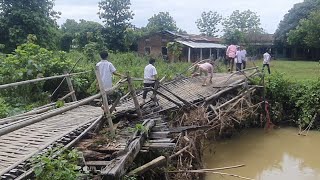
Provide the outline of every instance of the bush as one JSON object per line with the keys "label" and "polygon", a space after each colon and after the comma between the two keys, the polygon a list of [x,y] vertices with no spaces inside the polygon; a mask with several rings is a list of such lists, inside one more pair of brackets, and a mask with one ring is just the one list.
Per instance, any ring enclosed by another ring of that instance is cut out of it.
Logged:
{"label": "bush", "polygon": [[[17,47],[13,54],[8,54],[5,56],[1,56],[0,67],[0,84],[4,84],[28,80],[37,78],[42,77],[52,76],[57,74],[61,74],[70,67],[71,62],[67,60],[66,53],[60,51],[56,52],[50,51],[35,44],[31,43],[26,43]],[[54,89],[60,81],[51,81],[45,86],[46,82],[41,82],[33,84],[24,85],[16,87],[14,90],[10,89],[2,90],[1,95],[7,99],[7,102],[10,102],[10,106],[17,107],[22,111],[27,108],[28,109],[31,107],[30,104],[40,104],[48,102],[49,98],[47,91]],[[13,110],[19,112],[20,110]]]}
{"label": "bush", "polygon": [[272,120],[279,123],[284,122],[289,122],[294,125],[304,127],[308,126],[314,119],[313,128],[320,129],[320,118],[319,120],[320,112],[320,79],[315,82],[297,82],[291,83],[288,79],[284,78],[284,74],[276,73],[267,80],[266,87],[267,91],[266,95],[267,99],[271,100],[271,110]]}
{"label": "bush", "polygon": [[74,180],[79,179],[79,177],[83,175],[80,171],[80,167],[76,164],[78,164],[79,154],[78,152],[74,150],[67,152],[64,153],[60,155],[56,158],[53,158],[54,155],[56,151],[59,151],[59,149],[55,149],[53,150],[49,150],[48,152],[33,160],[35,176],[37,180]]}
{"label": "bush", "polygon": [[5,101],[5,100],[0,97],[0,118],[4,118],[7,117],[7,116],[9,112],[9,106]]}

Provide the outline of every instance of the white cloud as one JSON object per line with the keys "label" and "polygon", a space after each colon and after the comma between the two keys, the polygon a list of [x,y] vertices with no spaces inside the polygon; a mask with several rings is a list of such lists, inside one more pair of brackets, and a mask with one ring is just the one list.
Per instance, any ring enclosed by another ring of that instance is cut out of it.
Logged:
{"label": "white cloud", "polygon": [[[160,0],[131,0],[132,5],[131,8],[135,15],[132,21],[133,24],[139,27],[146,26],[148,19],[158,12],[167,11],[171,14],[176,21],[178,26],[190,33],[199,33],[195,23],[195,22],[200,16],[203,11],[210,11],[208,10],[216,11],[226,17],[231,14],[235,10],[245,10],[250,9],[260,15],[262,27],[269,33],[274,33],[279,23],[283,18],[284,14],[296,3],[304,1],[302,0],[267,0],[269,1],[261,0],[231,0],[227,1],[215,0]],[[83,19],[101,22],[97,14],[98,10],[98,4],[99,0],[84,0],[80,1],[76,0],[56,0],[55,10],[62,12],[61,19],[57,20],[60,25],[67,19],[77,19],[75,20]]]}

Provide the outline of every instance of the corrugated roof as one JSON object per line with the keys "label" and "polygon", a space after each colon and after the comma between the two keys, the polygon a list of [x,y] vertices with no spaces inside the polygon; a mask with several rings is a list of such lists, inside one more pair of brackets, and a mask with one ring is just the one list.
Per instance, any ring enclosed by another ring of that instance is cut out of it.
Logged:
{"label": "corrugated roof", "polygon": [[177,40],[177,42],[185,45],[192,48],[212,48],[225,49],[226,47],[225,45],[221,44],[212,43],[200,42],[187,41]]}
{"label": "corrugated roof", "polygon": [[166,30],[164,32],[168,33],[179,38],[181,38],[186,41],[189,40],[194,41],[211,42],[215,43],[219,43],[223,41],[221,38],[212,37],[200,35],[188,34],[181,34],[174,32]]}

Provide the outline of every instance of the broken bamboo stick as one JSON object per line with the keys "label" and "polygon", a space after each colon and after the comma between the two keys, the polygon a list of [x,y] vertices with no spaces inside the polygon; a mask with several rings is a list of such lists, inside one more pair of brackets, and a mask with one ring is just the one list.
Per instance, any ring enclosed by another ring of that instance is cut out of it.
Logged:
{"label": "broken bamboo stick", "polygon": [[62,75],[48,77],[35,79],[31,80],[22,81],[8,84],[0,85],[0,89],[6,89],[4,88],[14,87],[16,86],[28,84],[37,82],[42,81],[48,80],[61,78],[73,76],[82,74],[87,73],[92,71],[86,71],[84,72],[75,73]]}
{"label": "broken bamboo stick", "polygon": [[[206,169],[192,170],[188,170],[188,172],[196,172],[194,173],[199,172],[211,172],[213,171],[224,170],[238,168],[243,167],[246,165],[244,164],[240,164],[242,165],[238,165],[226,167],[216,168],[210,169]],[[171,173],[176,173],[185,172],[187,171],[182,170],[178,171],[167,171]]]}
{"label": "broken bamboo stick", "polygon": [[[66,79],[69,90],[71,94],[71,97],[73,102],[77,101],[76,94],[75,96],[75,91],[73,87],[72,81],[70,77],[71,76],[67,76],[65,77]],[[69,75],[67,74],[69,73],[65,72],[66,75]]]}
{"label": "broken bamboo stick", "polygon": [[142,114],[139,103],[137,99],[136,92],[133,86],[131,76],[130,78],[130,73],[128,72],[125,74],[127,75],[128,87],[134,103],[135,107],[137,113],[139,118],[142,118]]}
{"label": "broken bamboo stick", "polygon": [[[167,161],[166,157],[162,156],[159,156],[159,157],[139,167],[133,170],[128,173],[129,176],[136,175],[140,175],[149,170],[155,168],[153,167],[158,167],[164,165]],[[191,146],[189,145],[188,145],[174,154],[168,157],[169,161],[170,160],[175,157],[179,155],[185,151]]]}
{"label": "broken bamboo stick", "polygon": [[[102,96],[103,104],[103,109],[107,119],[111,134],[112,137],[116,136],[115,135],[115,131],[113,126],[113,122],[111,116],[109,107],[108,103],[108,99],[106,94],[106,90],[104,88],[102,80],[100,74],[99,68],[100,67],[96,66],[95,71],[96,76],[99,86],[100,92]],[[97,127],[101,129],[105,122],[103,121],[101,121],[101,127]]]}
{"label": "broken bamboo stick", "polygon": [[144,173],[145,172],[158,166],[159,164],[167,162],[166,161],[166,157],[164,156],[160,156],[155,159],[137,168],[133,170],[128,173],[129,176],[135,175],[139,175]]}

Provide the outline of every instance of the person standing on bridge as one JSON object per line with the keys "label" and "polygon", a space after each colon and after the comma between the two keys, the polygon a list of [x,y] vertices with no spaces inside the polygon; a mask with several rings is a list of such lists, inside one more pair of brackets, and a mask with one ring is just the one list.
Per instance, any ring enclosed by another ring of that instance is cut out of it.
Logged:
{"label": "person standing on bridge", "polygon": [[[206,76],[207,76],[204,81],[202,85],[202,86],[206,86],[207,85],[207,81],[209,78],[209,82],[212,83],[213,71],[213,65],[210,63],[207,62],[202,64],[197,64],[196,63],[195,68],[192,74],[192,77],[199,76],[201,76],[203,72]],[[200,72],[197,72],[198,71]]]}
{"label": "person standing on bridge", "polygon": [[236,53],[235,61],[236,65],[236,71],[239,71],[237,72],[241,71],[242,65],[242,63],[243,55],[240,49],[240,47],[236,48],[238,49]]}
{"label": "person standing on bridge", "polygon": [[104,89],[107,90],[112,88],[112,76],[115,75],[122,77],[126,77],[125,76],[116,72],[116,69],[112,63],[107,60],[108,56],[108,52],[107,51],[104,51],[100,52],[101,61],[96,64],[96,65],[98,68],[100,73],[100,77],[101,77]]}
{"label": "person standing on bridge", "polygon": [[[125,76],[116,72],[116,69],[112,63],[107,60],[108,58],[108,53],[107,51],[104,51],[100,52],[101,61],[96,64],[96,67],[98,67],[100,74],[100,75],[102,82],[103,87],[105,91],[112,88],[112,76],[115,75],[122,77],[126,77]],[[119,93],[113,93],[112,97],[115,98],[119,96]],[[108,102],[110,105],[112,101],[111,100],[112,98],[108,98]],[[108,96],[110,97],[110,95]]]}
{"label": "person standing on bridge", "polygon": [[246,69],[247,59],[246,55],[247,55],[246,49],[242,46],[241,45],[240,50],[242,58],[242,61],[243,69]]}
{"label": "person standing on bridge", "polygon": [[236,44],[235,46],[232,42],[232,44],[228,46],[226,53],[226,55],[228,62],[228,71],[232,72],[233,70],[234,62],[236,55],[237,49]]}
{"label": "person standing on bridge", "polygon": [[149,64],[145,67],[144,72],[144,89],[145,87],[143,94],[143,99],[142,104],[145,104],[145,100],[147,96],[147,93],[151,90],[147,88],[153,88],[155,87],[155,83],[157,76],[157,71],[154,65],[155,63],[155,59],[151,58],[149,61]]}

